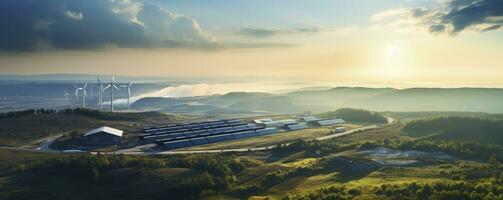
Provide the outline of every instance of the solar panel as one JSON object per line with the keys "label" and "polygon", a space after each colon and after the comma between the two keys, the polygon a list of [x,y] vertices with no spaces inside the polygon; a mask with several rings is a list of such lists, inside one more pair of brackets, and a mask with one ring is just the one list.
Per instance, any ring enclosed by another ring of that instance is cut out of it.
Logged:
{"label": "solar panel", "polygon": [[207,141],[211,143],[215,142],[219,142],[224,141],[231,140],[235,139],[233,135],[231,134],[222,134],[224,135],[210,136],[206,137]]}
{"label": "solar panel", "polygon": [[196,138],[190,139],[193,144],[195,145],[199,145],[208,144],[208,142],[206,138],[202,137],[198,138]]}
{"label": "solar panel", "polygon": [[259,135],[265,135],[274,134],[278,132],[278,129],[276,128],[263,128],[265,129],[260,129],[256,130],[256,133]]}
{"label": "solar panel", "polygon": [[205,132],[207,133],[203,133],[197,136],[207,136],[214,135],[214,132]]}
{"label": "solar panel", "polygon": [[229,120],[225,121],[228,123],[232,123],[241,122],[239,120],[235,119],[233,120]]}
{"label": "solar panel", "polygon": [[225,132],[230,130],[234,130],[234,128],[232,127],[224,127],[222,128],[216,128],[215,131],[220,132]]}
{"label": "solar panel", "polygon": [[240,131],[250,129],[246,126],[248,125],[243,125],[239,126],[235,126],[234,128],[236,131]]}
{"label": "solar panel", "polygon": [[299,123],[297,124],[293,124],[289,125],[288,124],[286,128],[291,131],[298,130],[300,130],[308,128],[309,127],[305,124],[303,123]]}
{"label": "solar panel", "polygon": [[233,135],[234,135],[236,139],[241,139],[245,138],[254,137],[258,136],[256,132],[254,131],[245,131],[241,132],[233,133]]}
{"label": "solar panel", "polygon": [[197,130],[193,131],[193,133],[198,134],[204,133],[209,131],[206,129],[202,129],[204,130]]}
{"label": "solar panel", "polygon": [[[179,138],[186,137],[185,133],[183,132],[181,132],[179,133],[167,135],[166,136],[169,136],[171,138]],[[164,136],[166,135],[162,135]]]}
{"label": "solar panel", "polygon": [[141,140],[148,142],[152,142],[156,140],[158,138],[155,136],[147,136],[143,137],[140,137]]}
{"label": "solar panel", "polygon": [[259,127],[255,124],[247,124],[249,125],[245,125],[250,129],[258,128]]}

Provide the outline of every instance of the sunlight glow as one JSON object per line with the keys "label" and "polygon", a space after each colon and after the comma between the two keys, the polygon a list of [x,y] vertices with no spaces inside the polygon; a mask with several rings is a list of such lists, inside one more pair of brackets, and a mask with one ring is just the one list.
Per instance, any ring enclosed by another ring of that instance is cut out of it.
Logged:
{"label": "sunlight glow", "polygon": [[398,46],[394,45],[391,45],[386,47],[386,52],[387,56],[389,56],[391,58],[398,58],[400,56],[401,52],[401,48]]}

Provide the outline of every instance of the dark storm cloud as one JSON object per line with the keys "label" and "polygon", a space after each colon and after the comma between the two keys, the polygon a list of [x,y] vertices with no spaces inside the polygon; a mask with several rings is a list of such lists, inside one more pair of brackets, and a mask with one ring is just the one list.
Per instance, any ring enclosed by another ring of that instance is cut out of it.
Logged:
{"label": "dark storm cloud", "polygon": [[127,6],[128,2],[121,4],[110,1],[96,0],[79,1],[61,0],[42,1],[36,0],[4,0],[0,2],[0,27],[2,27],[0,34],[0,48],[4,50],[15,51],[32,51],[41,48],[80,49],[98,48],[108,45],[114,45],[128,47],[139,47],[148,46],[149,40],[146,36],[144,28],[137,24],[131,22],[128,18],[127,14],[112,11],[113,7]]}
{"label": "dark storm cloud", "polygon": [[503,0],[474,0],[470,1],[466,0],[454,0],[450,2],[450,8],[449,12],[442,17],[442,21],[449,24],[453,26],[452,32],[456,33],[461,31],[473,25],[486,24],[498,25],[503,22],[503,19],[496,19],[503,16]]}
{"label": "dark storm cloud", "polygon": [[452,0],[436,9],[423,9],[419,8],[410,10],[410,15],[417,19],[420,21],[418,25],[427,25],[430,32],[436,34],[446,32],[454,35],[469,28],[483,32],[495,30],[499,28],[503,25],[503,0]]}
{"label": "dark storm cloud", "polygon": [[58,49],[69,50],[95,49],[111,47],[128,48],[189,48],[213,50],[213,49],[232,48],[274,47],[285,46],[285,44],[266,43],[248,44],[223,44],[215,42],[205,34],[196,20],[188,16],[172,13],[159,6],[132,0],[2,0],[0,4],[0,51],[15,52],[23,52],[42,51]]}
{"label": "dark storm cloud", "polygon": [[375,22],[385,22],[390,19],[395,20],[389,25],[400,26],[416,26],[422,29],[424,28],[433,34],[447,33],[450,35],[455,35],[463,31],[468,30],[484,32],[497,30],[503,26],[503,0],[442,0],[431,8],[397,8],[391,9],[375,14],[370,18]]}
{"label": "dark storm cloud", "polygon": [[285,29],[276,29],[256,28],[241,28],[235,32],[237,33],[237,34],[261,38],[266,38],[282,34],[292,34],[311,33],[316,33],[321,31],[320,29],[316,28],[305,28]]}

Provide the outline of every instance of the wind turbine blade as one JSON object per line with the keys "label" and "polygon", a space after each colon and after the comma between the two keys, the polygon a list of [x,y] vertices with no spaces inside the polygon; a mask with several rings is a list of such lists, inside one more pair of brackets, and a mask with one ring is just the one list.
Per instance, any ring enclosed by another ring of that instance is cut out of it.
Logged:
{"label": "wind turbine blade", "polygon": [[132,83],[133,85],[134,79],[133,82],[132,80],[128,86],[128,88],[131,87]]}
{"label": "wind turbine blade", "polygon": [[131,96],[131,91],[129,87],[127,88],[128,92],[128,97]]}
{"label": "wind turbine blade", "polygon": [[125,85],[119,85],[120,87],[127,88],[129,86]]}
{"label": "wind turbine blade", "polygon": [[87,86],[87,82],[86,82],[83,88],[85,89]]}
{"label": "wind turbine blade", "polygon": [[104,90],[108,89],[111,85],[111,84],[107,85],[103,90]]}
{"label": "wind turbine blade", "polygon": [[75,92],[75,96],[79,95],[78,94],[78,91],[80,90],[76,89]]}
{"label": "wind turbine blade", "polygon": [[72,85],[75,87],[73,88],[78,89],[78,87],[74,84]]}
{"label": "wind turbine blade", "polygon": [[83,90],[84,97],[85,96],[87,96],[86,90]]}
{"label": "wind turbine blade", "polygon": [[120,91],[120,90],[114,83],[113,87],[118,90]]}
{"label": "wind turbine blade", "polygon": [[99,85],[101,85],[101,82],[98,76],[97,78],[97,82],[98,80]]}

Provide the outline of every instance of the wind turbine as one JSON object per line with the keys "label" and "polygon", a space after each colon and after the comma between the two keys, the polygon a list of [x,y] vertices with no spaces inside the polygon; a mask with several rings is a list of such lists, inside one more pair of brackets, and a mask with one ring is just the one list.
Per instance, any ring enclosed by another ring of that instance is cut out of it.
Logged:
{"label": "wind turbine", "polygon": [[99,100],[100,110],[104,109],[103,108],[103,94],[105,94],[105,88],[104,90],[103,85],[98,76],[97,79],[97,80],[99,84],[98,88],[99,90]]}
{"label": "wind turbine", "polygon": [[87,98],[85,98],[87,95],[85,88],[87,87],[87,81],[84,86],[80,88],[75,85],[74,86],[75,90],[76,88],[75,92],[75,95],[78,102],[78,92],[81,91],[82,91],[82,98],[83,108],[86,108],[85,99]]}
{"label": "wind turbine", "polygon": [[114,110],[113,105],[113,94],[114,88],[119,91],[121,90],[118,88],[116,82],[115,84],[115,79],[113,75],[111,82],[103,89],[105,90],[109,88],[109,87],[113,87],[111,88],[110,89],[110,100],[111,112],[115,111]]}
{"label": "wind turbine", "polygon": [[93,97],[93,87],[90,87],[90,99],[92,103]]}
{"label": "wind turbine", "polygon": [[128,96],[127,95],[127,100],[128,110],[130,110],[130,100],[131,92],[130,88],[132,85],[134,81],[132,81],[127,85],[119,85],[122,87],[127,88]]}
{"label": "wind turbine", "polygon": [[68,101],[68,97],[71,95],[65,90],[64,91],[65,103],[67,107],[69,105]]}

